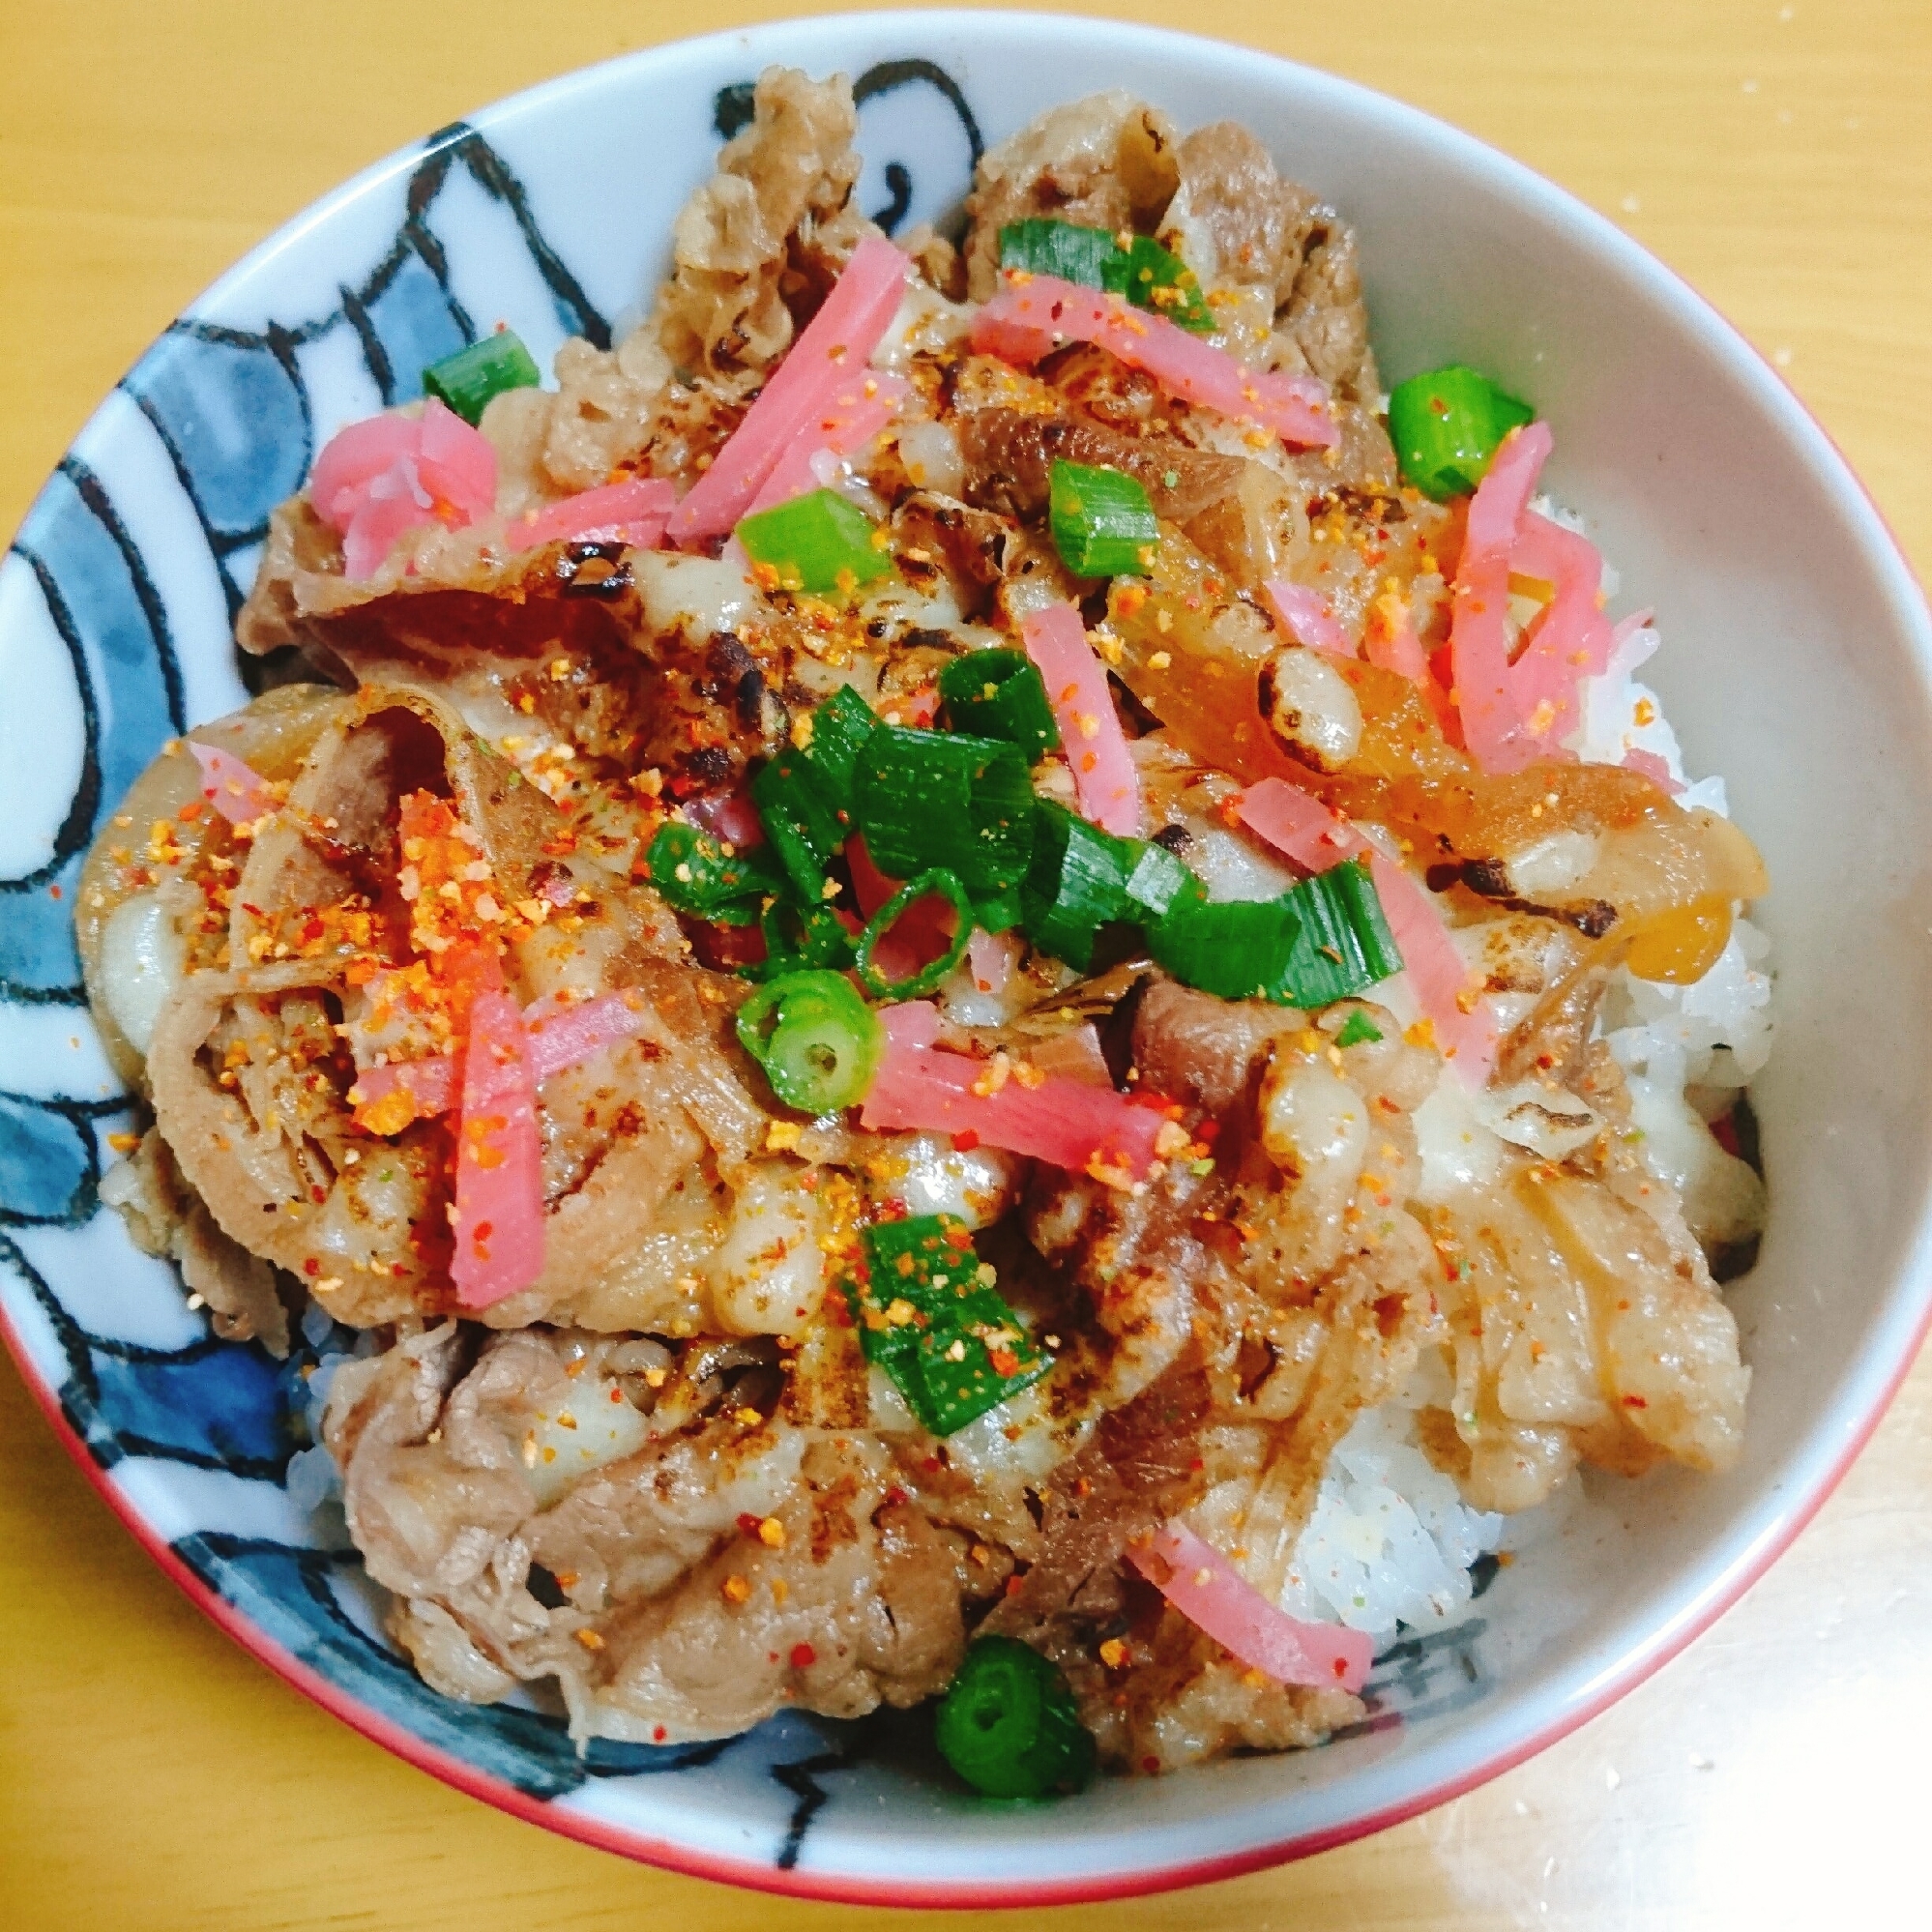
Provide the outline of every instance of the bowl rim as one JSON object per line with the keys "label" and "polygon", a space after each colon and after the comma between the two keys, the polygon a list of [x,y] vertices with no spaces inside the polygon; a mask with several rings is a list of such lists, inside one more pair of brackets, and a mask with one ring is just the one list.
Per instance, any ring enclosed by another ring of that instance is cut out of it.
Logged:
{"label": "bowl rim", "polygon": [[[1872,1436],[1932,1331],[1932,1172],[1900,1217],[1913,1228],[1876,1319],[1820,1419],[1787,1463],[1787,1495],[1745,1513],[1765,1520],[1738,1554],[1653,1630],[1565,1695],[1559,1683],[1544,1695],[1555,1711],[1478,1759],[1388,1803],[1335,1823],[1206,1858],[1066,1878],[923,1880],[795,1867],[708,1853],[534,1797],[418,1736],[325,1679],[195,1574],[91,1454],[1,1303],[0,1335],[53,1433],[103,1501],[170,1581],[235,1642],[310,1700],[377,1745],[468,1796],[559,1834],[657,1867],[783,1896],[900,1908],[1023,1908],[1115,1900],[1224,1880],[1313,1855],[1385,1830],[1476,1789],[1582,1727],[1669,1663],[1744,1595],[1817,1515]],[[462,116],[462,126],[481,128],[552,105],[580,89],[601,87],[624,72],[676,59],[701,61],[733,47],[755,59],[770,39],[787,43],[779,57],[808,58],[798,43],[903,25],[919,33],[1096,35],[1114,46],[1184,59],[1240,54],[1407,127],[1478,165],[1502,193],[1560,219],[1727,364],[1833,497],[1859,501],[1875,533],[1864,557],[1914,649],[1924,695],[1932,695],[1932,611],[1895,532],[1833,438],[1778,370],[1706,296],[1590,205],[1480,137],[1366,84],[1231,40],[1102,16],[1015,10],[886,9],[763,21],[659,43],[558,74]],[[288,219],[215,279],[183,312],[206,307],[372,190],[421,162],[427,135],[369,164]]]}

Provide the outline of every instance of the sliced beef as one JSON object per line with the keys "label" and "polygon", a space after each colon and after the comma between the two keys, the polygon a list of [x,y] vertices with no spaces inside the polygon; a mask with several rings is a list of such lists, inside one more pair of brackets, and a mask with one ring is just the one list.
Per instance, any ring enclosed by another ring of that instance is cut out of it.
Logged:
{"label": "sliced beef", "polygon": [[1345,398],[1373,403],[1377,387],[1354,232],[1307,189],[1282,178],[1257,136],[1227,121],[1196,130],[1182,142],[1177,154],[1178,188],[1161,232],[1211,287],[1245,286],[1262,292],[1276,330],[1269,363],[1303,366],[1329,383]]}
{"label": "sliced beef", "polygon": [[1051,1628],[1071,1619],[1098,1626],[1118,1615],[1127,1586],[1121,1566],[1127,1546],[1186,1508],[1206,1487],[1198,1435],[1210,1413],[1209,1380],[1198,1362],[1180,1361],[1122,1408],[1107,1413],[1089,1446],[1054,1472],[1041,1496],[1043,1510],[1038,1541],[1039,1556],[987,1616],[982,1630],[1040,1641]]}
{"label": "sliced beef", "polygon": [[971,224],[966,251],[969,295],[976,301],[986,301],[997,289],[1000,227],[1039,216],[1104,229],[1151,228],[1174,191],[1176,132],[1165,115],[1119,89],[1058,106],[981,158],[966,206]]}
{"label": "sliced beef", "polygon": [[1246,1097],[1255,1065],[1271,1040],[1300,1024],[1299,1016],[1263,1001],[1231,1002],[1192,990],[1163,978],[1150,982],[1135,1017],[1134,1051],[1143,1083],[1151,1089],[1213,1113],[1221,1113]]}
{"label": "sliced beef", "polygon": [[[342,1473],[349,1524],[373,1576],[397,1597],[391,1625],[432,1684],[454,1696],[494,1702],[520,1682],[556,1679],[571,1709],[573,1733],[659,1742],[735,1734],[787,1705],[843,1717],[919,1701],[945,1687],[964,1647],[963,1604],[977,1585],[964,1536],[936,1526],[891,1488],[891,1461],[877,1442],[852,1434],[825,1437],[746,1406],[746,1382],[731,1387],[695,1344],[661,1391],[629,1369],[623,1342],[530,1329],[487,1342],[480,1354],[452,1327],[338,1372],[324,1429]],[[563,1451],[597,1426],[593,1411],[615,1401],[637,1447],[600,1463],[545,1507],[559,1417],[569,1418]]]}
{"label": "sliced beef", "polygon": [[967,470],[966,494],[970,502],[1032,519],[1046,512],[1051,469],[1056,459],[1115,469],[1135,477],[1146,488],[1157,515],[1171,522],[1185,522],[1236,489],[1244,466],[1243,458],[1196,449],[1170,438],[1130,436],[1075,416],[1049,417],[996,407],[962,416],[958,431]]}

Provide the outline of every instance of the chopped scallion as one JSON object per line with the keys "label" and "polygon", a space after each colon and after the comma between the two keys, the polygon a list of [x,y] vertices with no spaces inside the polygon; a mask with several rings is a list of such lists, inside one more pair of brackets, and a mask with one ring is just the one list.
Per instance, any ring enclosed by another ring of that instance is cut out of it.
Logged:
{"label": "chopped scallion", "polygon": [[689,825],[674,819],[659,829],[646,854],[646,868],[657,891],[673,909],[710,922],[742,926],[757,922],[765,899],[782,891],[784,883],[768,849],[730,853],[717,841]]}
{"label": "chopped scallion", "polygon": [[774,979],[746,1000],[736,1017],[737,1038],[764,1070],[776,1096],[787,1106],[816,1117],[857,1103],[869,1087],[884,1046],[884,1027],[841,974],[827,971],[798,971]]}
{"label": "chopped scallion", "polygon": [[513,332],[504,329],[484,337],[448,358],[424,369],[421,380],[424,394],[440,401],[473,426],[478,424],[487,403],[497,395],[514,389],[540,386],[541,374],[527,348]]}
{"label": "chopped scallion", "polygon": [[1158,542],[1158,524],[1144,485],[1124,472],[1055,459],[1050,473],[1049,512],[1052,537],[1063,562],[1078,576],[1095,578],[1125,574],[1146,574],[1151,567],[1150,549]]}
{"label": "chopped scallion", "polygon": [[971,652],[949,664],[940,676],[938,687],[950,725],[955,730],[1018,744],[1031,760],[1059,747],[1061,739],[1039,670],[1023,653],[1003,647]]}
{"label": "chopped scallion", "polygon": [[1021,888],[1013,887],[992,895],[975,899],[973,907],[975,923],[989,934],[997,935],[1020,924],[1023,915]]}
{"label": "chopped scallion", "polygon": [[851,823],[855,767],[860,753],[878,721],[870,705],[852,687],[841,687],[810,713],[811,733],[804,754],[826,801]]}
{"label": "chopped scallion", "polygon": [[1027,757],[1016,746],[1001,741],[881,724],[866,741],[856,761],[855,808],[872,862],[889,876],[904,877],[937,866],[952,872],[970,893],[990,897],[1018,883],[1032,854],[1035,806]]}
{"label": "chopped scallion", "polygon": [[839,970],[851,965],[855,956],[855,940],[831,905],[821,902],[799,905],[775,898],[768,904],[760,922],[766,948],[766,960],[741,970],[745,977],[768,981],[786,973],[808,969]]}
{"label": "chopped scallion", "polygon": [[937,1712],[934,1736],[938,1749],[958,1775],[981,1794],[1000,1799],[1031,1799],[1084,1789],[1094,1775],[1097,1753],[1095,1739],[1080,1723],[1076,1701],[1061,1668],[1019,1639],[990,1634],[974,1639]]}
{"label": "chopped scallion", "polygon": [[1380,1042],[1385,1037],[1361,1010],[1358,1010],[1350,1014],[1334,1037],[1334,1043],[1339,1047],[1349,1047],[1360,1044]]}
{"label": "chopped scallion", "polygon": [[1015,269],[1098,288],[1104,285],[1102,278],[1109,260],[1120,253],[1113,232],[1045,219],[1030,219],[1003,226],[999,232],[1001,268]]}
{"label": "chopped scallion", "polygon": [[965,1223],[943,1214],[877,1223],[864,1235],[864,1265],[843,1283],[865,1357],[885,1367],[929,1432],[946,1436],[1047,1374],[1051,1365],[981,1270]]}
{"label": "chopped scallion", "polygon": [[1230,999],[1264,998],[1285,1005],[1313,1010],[1358,994],[1402,968],[1402,959],[1385,919],[1367,864],[1357,859],[1301,883],[1271,901],[1209,903],[1199,883],[1190,878],[1163,917],[1148,927],[1149,946],[1156,960],[1184,983]]}
{"label": "chopped scallion", "polygon": [[1358,858],[1299,883],[1284,895],[1301,922],[1274,998],[1302,1008],[1317,1008],[1358,994],[1402,969],[1403,960],[1384,915],[1367,863]]}
{"label": "chopped scallion", "polygon": [[1138,843],[1124,888],[1133,915],[1156,919],[1164,915],[1178,894],[1186,887],[1192,876],[1186,866],[1173,852],[1156,842]]}
{"label": "chopped scallion", "polygon": [[1147,927],[1149,946],[1155,959],[1183,983],[1232,1001],[1260,997],[1281,1000],[1280,981],[1302,922],[1287,893],[1268,901],[1209,902],[1199,883],[1191,878],[1174,897],[1165,915]]}
{"label": "chopped scallion", "polygon": [[842,844],[850,827],[841,824],[834,807],[823,796],[814,774],[802,753],[789,748],[771,761],[752,779],[749,790],[770,845],[798,892],[808,901],[818,901],[825,886],[825,864]]}
{"label": "chopped scallion", "polygon": [[[949,870],[933,867],[911,879],[872,916],[856,946],[856,970],[866,990],[883,1001],[898,1001],[918,998],[935,989],[965,953],[974,924],[974,908],[958,879]],[[888,981],[878,970],[874,959],[878,946],[905,913],[922,897],[943,896],[955,908],[955,929],[945,951],[903,980]]]}
{"label": "chopped scallion", "polygon": [[1101,266],[1101,286],[1195,333],[1212,334],[1218,327],[1192,268],[1149,237],[1135,236],[1127,250],[1116,249]]}
{"label": "chopped scallion", "polygon": [[747,517],[737,526],[736,536],[752,561],[776,571],[779,588],[818,595],[845,594],[892,572],[893,563],[876,527],[858,508],[833,489],[820,488]]}
{"label": "chopped scallion", "polygon": [[1464,366],[1450,366],[1410,378],[1390,392],[1388,424],[1404,479],[1437,501],[1473,492],[1485,475],[1506,433],[1534,420],[1535,408],[1507,393],[1482,373]]}
{"label": "chopped scallion", "polygon": [[949,1318],[922,1332],[896,1378],[925,1428],[934,1436],[947,1437],[1045,1376],[1053,1363],[1039,1353],[998,1292],[990,1288],[971,1291],[949,1313]]}
{"label": "chopped scallion", "polygon": [[1130,856],[1129,846],[1052,801],[1039,803],[1033,861],[1021,889],[1022,923],[1035,946],[1083,972],[1091,965],[1097,931],[1101,924],[1122,915],[1127,908],[1126,887]]}

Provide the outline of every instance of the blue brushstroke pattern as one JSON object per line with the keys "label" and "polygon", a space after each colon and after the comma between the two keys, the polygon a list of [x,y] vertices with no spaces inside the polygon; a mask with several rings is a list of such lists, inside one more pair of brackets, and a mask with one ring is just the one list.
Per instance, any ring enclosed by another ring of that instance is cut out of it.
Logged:
{"label": "blue brushstroke pattern", "polygon": [[264,528],[272,509],[301,485],[312,455],[307,399],[294,375],[266,339],[221,339],[220,334],[191,323],[174,325],[124,379],[161,435],[212,538],[241,541]]}
{"label": "blue brushstroke pattern", "polygon": [[94,1384],[91,1399],[72,1390],[68,1406],[77,1415],[87,1405],[90,1441],[98,1430],[107,1431],[128,1453],[160,1454],[238,1473],[278,1478],[293,1447],[278,1367],[258,1346],[212,1340],[176,1353],[112,1352],[88,1338]]}
{"label": "blue brushstroke pattern", "polygon": [[63,1110],[12,1095],[0,1094],[0,1221],[76,1225],[90,1217],[95,1209],[94,1185],[98,1175],[98,1161],[89,1128]]}
{"label": "blue brushstroke pattern", "polygon": [[282,1370],[258,1344],[224,1342],[210,1332],[180,1349],[156,1349],[92,1334],[73,1318],[18,1244],[0,1233],[0,1261],[18,1275],[52,1328],[69,1370],[58,1391],[63,1411],[101,1467],[111,1467],[127,1455],[153,1455],[279,1482],[295,1444]]}
{"label": "blue brushstroke pattern", "polygon": [[65,468],[50,479],[23,524],[15,545],[39,579],[54,625],[84,666],[83,713],[94,713],[77,797],[63,823],[52,874],[22,893],[0,895],[0,983],[27,998],[79,999],[79,971],[72,925],[73,890],[82,857],[103,807],[118,802],[178,725],[178,694],[170,688],[165,640],[158,634],[122,547],[81,497],[74,475]]}
{"label": "blue brushstroke pattern", "polygon": [[1379,1654],[1361,1693],[1368,1714],[1362,1719],[1332,1734],[1334,1742],[1369,1735],[1466,1708],[1486,1696],[1489,1683],[1477,1654],[1477,1645],[1487,1629],[1487,1620],[1478,1616],[1446,1630],[1399,1638]]}
{"label": "blue brushstroke pattern", "polygon": [[71,913],[83,856],[77,853],[61,865],[49,879],[22,893],[0,895],[0,986],[17,997],[81,1004],[80,970]]}
{"label": "blue brushstroke pattern", "polygon": [[412,254],[403,258],[390,283],[366,306],[368,320],[383,348],[392,373],[394,401],[403,402],[422,396],[422,370],[465,347],[471,336],[459,323],[447,293],[422,259]]}

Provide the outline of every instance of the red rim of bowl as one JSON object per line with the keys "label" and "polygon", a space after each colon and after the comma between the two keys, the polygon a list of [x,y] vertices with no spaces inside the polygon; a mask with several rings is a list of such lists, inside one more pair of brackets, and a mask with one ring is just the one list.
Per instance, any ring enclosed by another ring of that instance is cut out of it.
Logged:
{"label": "red rim of bowl", "polygon": [[[1932,1283],[1925,1283],[1909,1337],[1832,1460],[1801,1501],[1784,1512],[1741,1565],[1716,1582],[1692,1615],[1600,1676],[1590,1695],[1477,1764],[1393,1802],[1334,1825],[1215,1857],[1128,1872],[1017,1883],[870,1879],[697,1853],[674,1841],[623,1830],[551,1801],[537,1799],[429,1742],[343,1691],[271,1637],[193,1572],[107,1477],[43,1379],[3,1304],[0,1331],[23,1380],[59,1441],[105,1504],[186,1597],[247,1652],[314,1703],[379,1746],[469,1797],[566,1837],[656,1867],[783,1896],[851,1904],[916,1908],[1034,1908],[1116,1900],[1221,1881],[1308,1857],[1381,1831],[1476,1789],[1573,1733],[1650,1679],[1712,1625],[1759,1581],[1823,1508],[1875,1432],[1932,1330]],[[1861,496],[1910,584],[1917,583],[1896,533],[1828,430],[1783,376],[1720,310],[1672,269],[1560,186],[1478,137],[1376,90],[1240,44],[1156,27],[1069,16],[1054,25],[1101,27],[1124,39],[1243,53],[1391,108],[1474,149],[1523,186],[1560,197],[1573,219],[1664,275],[1730,342],[1746,350],[1827,447],[1845,481]],[[484,114],[509,112],[601,72],[717,42],[746,45],[754,29],[669,42],[547,80],[495,103]],[[414,145],[364,170],[250,250],[220,281],[244,271],[297,224],[307,225],[417,157]],[[1039,15],[938,13],[904,15],[927,32],[964,20],[981,34],[1009,22],[1043,23]],[[878,29],[889,14],[769,22],[776,30]]]}

